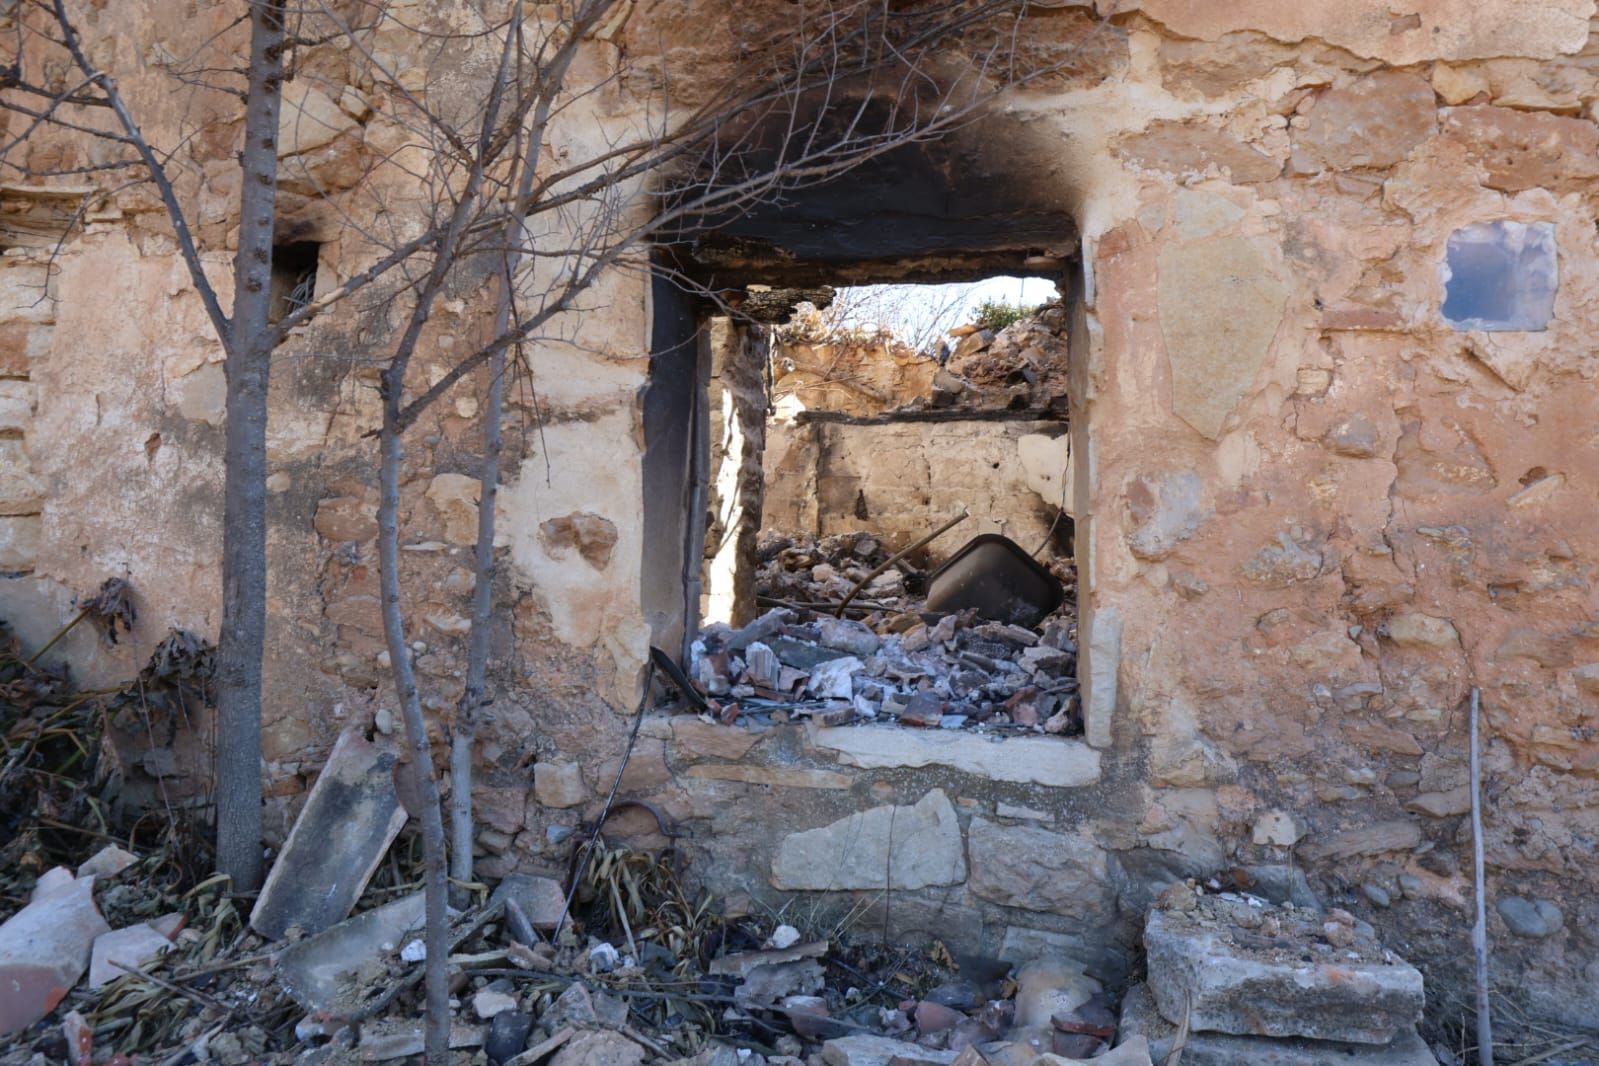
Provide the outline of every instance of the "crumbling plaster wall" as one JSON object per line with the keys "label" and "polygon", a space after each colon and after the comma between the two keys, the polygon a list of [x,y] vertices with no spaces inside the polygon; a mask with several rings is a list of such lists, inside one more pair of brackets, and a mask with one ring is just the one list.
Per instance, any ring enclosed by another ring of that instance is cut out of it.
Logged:
{"label": "crumbling plaster wall", "polygon": [[[1471,685],[1483,688],[1487,725],[1488,860],[1493,898],[1555,901],[1565,923],[1491,919],[1495,942],[1527,999],[1573,1023],[1589,1024],[1599,975],[1592,929],[1592,847],[1599,821],[1593,759],[1591,531],[1596,455],[1584,417],[1596,368],[1591,341],[1595,261],[1591,102],[1587,4],[1544,8],[1513,28],[1496,5],[1396,19],[1357,4],[1311,8],[1144,4],[1151,21],[1130,23],[1130,77],[1104,94],[1133,104],[1142,117],[1104,140],[1116,173],[1084,175],[1087,277],[1075,433],[1089,740],[1144,759],[1138,835],[1181,816],[1227,858],[1291,843],[1325,896],[1364,912],[1407,954],[1426,959],[1436,988],[1456,984],[1469,879],[1464,700]],[[1499,219],[1555,224],[1561,284],[1544,332],[1456,332],[1441,320],[1445,242],[1458,226]],[[1268,807],[1291,813],[1294,830],[1278,834],[1260,817]],[[1081,108],[1039,118],[1071,122]]]}
{"label": "crumbling plaster wall", "polygon": [[[1072,424],[1087,737],[1018,747],[912,733],[727,727],[652,717],[622,778],[623,795],[653,801],[711,884],[763,894],[837,888],[836,898],[891,902],[896,922],[971,943],[1064,944],[1115,971],[1150,890],[1167,878],[1242,865],[1269,879],[1304,869],[1324,898],[1365,915],[1444,992],[1457,978],[1468,925],[1462,698],[1473,683],[1485,693],[1490,887],[1495,897],[1554,901],[1562,921],[1490,918],[1499,971],[1544,1012],[1587,1025],[1599,990],[1596,709],[1594,440],[1595,98],[1589,0],[1423,4],[1404,15],[1367,0],[1310,5],[1128,2],[1083,51],[1102,76],[1042,80],[1007,106],[1060,153],[1039,165],[1080,217],[1086,262],[1074,339]],[[7,465],[0,609],[41,639],[69,613],[67,598],[126,568],[146,610],[129,646],[85,672],[128,673],[171,623],[214,633],[218,478],[216,351],[149,203],[136,190],[62,254],[52,306],[8,295],[43,263],[6,256],[0,377],[32,407],[0,428]],[[582,345],[542,344],[532,359],[541,428],[524,393],[504,500],[508,559],[495,663],[498,697],[482,755],[483,872],[556,863],[615,775],[647,636],[639,601],[640,389],[646,380],[649,307],[644,285],[619,278],[598,312],[570,323]],[[387,328],[379,315],[317,321],[280,356],[274,387],[272,636],[267,744],[275,813],[288,812],[340,726],[393,710],[383,677],[374,588],[371,359]],[[464,387],[415,429],[405,475],[405,544],[419,662],[435,713],[453,704],[467,595],[476,396]],[[1456,333],[1441,322],[1443,247],[1455,227],[1496,218],[1555,223],[1561,283],[1549,328],[1535,333]],[[382,85],[354,78],[369,104],[300,161],[355,218],[374,185],[401,206],[414,184],[376,165],[395,144]],[[109,49],[194,38],[196,27],[154,5],[108,5],[92,28]],[[710,15],[640,31],[634,48],[689,70],[728,45]],[[424,381],[482,321],[484,280],[467,278],[430,331],[416,374]],[[226,247],[230,124],[197,150],[204,233]],[[323,230],[329,279],[357,270],[373,250],[300,191],[290,210]],[[586,97],[556,141],[595,138],[642,105],[611,91]],[[1028,45],[1044,55],[1083,39],[1083,12],[1054,9],[1030,19]],[[154,115],[171,86],[155,69],[125,82]],[[822,885],[797,875],[813,854],[855,855]],[[225,103],[195,92],[159,135]],[[898,862],[893,825],[911,826],[926,861]],[[324,54],[309,68],[328,90],[354,75]],[[584,70],[610,70],[619,48],[597,41]],[[467,5],[434,5],[430,16],[475,24]],[[106,308],[105,277],[121,280],[118,308]],[[395,62],[403,77],[427,80],[426,66]],[[95,662],[81,633],[74,661]]]}
{"label": "crumbling plaster wall", "polygon": [[1061,500],[1061,482],[1066,460],[1065,425],[1051,421],[891,421],[867,424],[813,420],[802,422],[774,421],[769,425],[765,463],[768,474],[762,525],[775,531],[829,534],[867,529],[895,548],[908,546],[965,508],[972,518],[932,548],[935,559],[949,556],[964,540],[981,533],[1002,533],[1032,551],[1050,535]]}

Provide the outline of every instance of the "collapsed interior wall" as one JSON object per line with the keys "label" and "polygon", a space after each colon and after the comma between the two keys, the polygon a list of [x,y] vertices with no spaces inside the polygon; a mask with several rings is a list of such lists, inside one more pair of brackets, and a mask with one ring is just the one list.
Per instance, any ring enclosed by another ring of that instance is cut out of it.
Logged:
{"label": "collapsed interior wall", "polygon": [[[985,174],[1008,165],[1075,215],[1083,237],[1070,409],[1087,737],[989,740],[881,727],[739,729],[684,716],[646,720],[621,788],[663,810],[707,883],[772,896],[831,892],[872,902],[893,888],[892,924],[1014,952],[1062,945],[1108,969],[1124,965],[1148,896],[1174,877],[1243,868],[1263,884],[1303,873],[1320,896],[1368,919],[1425,971],[1440,1003],[1461,983],[1470,888],[1462,698],[1476,684],[1486,706],[1487,842],[1496,973],[1540,1014],[1588,1026],[1599,986],[1594,840],[1599,838],[1598,663],[1591,568],[1599,543],[1590,515],[1599,462],[1590,436],[1596,263],[1591,2],[1487,3],[1399,20],[1374,3],[1199,6],[1142,0],[1094,29],[1082,76],[1047,79],[1016,95],[1017,138],[974,138]],[[126,648],[62,647],[86,677],[129,676],[170,624],[215,633],[221,356],[149,201],[119,192],[56,259],[53,302],[37,299],[48,268],[12,248],[0,262],[0,377],[5,377],[1,611],[36,646],[70,616],[70,596],[125,572],[140,593],[141,619]],[[646,285],[628,276],[582,324],[583,344],[540,343],[503,494],[507,565],[495,651],[497,699],[481,757],[482,872],[559,864],[572,829],[594,813],[615,772],[651,633],[648,493],[685,491],[652,481],[645,447],[652,301]],[[272,810],[279,829],[343,725],[377,723],[394,707],[381,670],[372,548],[371,370],[359,356],[385,337],[381,321],[328,318],[291,340],[273,369],[271,637],[266,742]],[[443,716],[458,684],[473,519],[476,380],[418,425],[405,483],[405,565],[430,712]],[[1457,328],[1443,318],[1450,239],[1463,228],[1504,221],[1551,227],[1558,285],[1543,329]],[[335,136],[284,152],[356,218],[371,210],[354,179],[382,184],[390,210],[408,210],[404,176],[364,167],[406,143],[379,83],[351,75],[373,108],[340,109],[337,85],[300,83],[290,96],[336,121]],[[189,14],[110,4],[90,24],[94,36],[153,46],[225,31],[221,7]],[[222,167],[238,129],[227,99],[195,95],[223,131],[206,140],[200,235],[223,273],[232,199]],[[699,13],[639,29],[630,45],[690,69],[728,46],[719,15]],[[582,153],[641,106],[610,87],[575,105],[554,140]],[[169,81],[154,68],[122,82],[162,143],[178,143],[196,115],[173,113]],[[1092,19],[1065,8],[1028,19],[1029,47],[1078,48]],[[335,225],[325,235],[318,284],[353,275],[375,251]],[[426,340],[440,354],[485,311],[485,293],[466,285]],[[587,59],[610,70],[622,46],[598,41]],[[683,539],[663,542],[681,573]]]}
{"label": "collapsed interior wall", "polygon": [[963,323],[939,354],[915,351],[892,335],[781,338],[772,352],[772,417],[767,429],[765,527],[772,530],[823,535],[866,529],[895,547],[905,547],[964,509],[972,519],[932,551],[936,559],[947,557],[964,540],[982,533],[1000,533],[1034,551],[1050,547],[1069,557],[1069,528],[1061,530],[1061,511],[1072,511],[1066,410],[1069,360],[1066,309],[1052,304],[999,333]]}

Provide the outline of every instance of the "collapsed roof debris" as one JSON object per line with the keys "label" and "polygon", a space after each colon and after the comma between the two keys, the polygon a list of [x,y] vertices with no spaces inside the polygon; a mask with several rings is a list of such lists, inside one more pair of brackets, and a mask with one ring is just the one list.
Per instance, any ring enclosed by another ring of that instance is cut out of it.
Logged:
{"label": "collapsed roof debris", "polygon": [[833,617],[837,605],[892,555],[875,536],[864,532],[819,537],[764,536],[758,582],[761,601],[775,606],[741,630],[713,623],[694,644],[691,679],[725,722],[744,716],[811,716],[830,726],[874,719],[932,728],[1064,734],[1080,732],[1076,677],[1075,584],[1070,561],[1055,561],[1049,571],[1027,559],[1035,592],[1053,584],[1056,606],[1032,626],[985,619],[977,607],[941,612],[927,610],[928,572],[908,559],[899,559],[873,578],[845,610],[856,617]]}

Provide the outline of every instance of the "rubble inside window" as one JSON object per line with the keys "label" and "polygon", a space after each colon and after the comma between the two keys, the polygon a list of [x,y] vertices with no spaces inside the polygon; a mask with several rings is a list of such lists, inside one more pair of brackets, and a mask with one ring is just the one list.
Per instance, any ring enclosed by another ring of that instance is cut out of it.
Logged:
{"label": "rubble inside window", "polygon": [[[984,307],[979,320],[895,330],[853,326],[809,304],[756,344],[725,320],[712,328],[711,469],[701,616],[707,620],[688,650],[689,677],[721,721],[811,718],[827,725],[874,722],[1001,734],[1080,735],[1083,726],[1077,698],[1076,587],[1067,463],[1067,313],[1059,301],[1029,308]],[[751,382],[750,356],[760,358],[762,381]],[[942,579],[940,570],[958,562],[962,573]]]}

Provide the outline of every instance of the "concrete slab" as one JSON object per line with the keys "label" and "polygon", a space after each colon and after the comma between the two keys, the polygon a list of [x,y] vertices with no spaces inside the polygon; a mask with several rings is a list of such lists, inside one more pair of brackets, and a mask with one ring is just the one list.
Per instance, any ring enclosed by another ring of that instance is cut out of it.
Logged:
{"label": "concrete slab", "polygon": [[349,919],[284,949],[277,961],[278,978],[290,995],[307,1010],[343,1013],[342,1007],[357,1007],[359,978],[364,967],[380,966],[383,959],[401,947],[411,933],[422,931],[425,916],[424,895],[418,892]]}
{"label": "concrete slab", "polygon": [[407,817],[399,798],[393,776],[398,754],[393,748],[368,741],[351,728],[338,739],[270,873],[251,914],[251,927],[269,939],[281,939],[294,927],[309,935],[321,932],[346,918]]}

